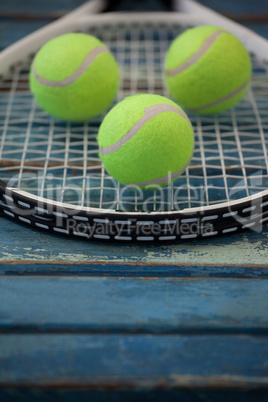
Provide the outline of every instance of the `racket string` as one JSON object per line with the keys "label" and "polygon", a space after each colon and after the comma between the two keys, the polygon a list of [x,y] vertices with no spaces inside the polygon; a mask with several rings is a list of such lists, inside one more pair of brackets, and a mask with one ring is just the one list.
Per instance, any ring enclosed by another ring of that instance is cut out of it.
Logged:
{"label": "racket string", "polygon": [[12,106],[15,96],[17,86],[18,86],[20,70],[17,68],[14,73],[10,86],[10,87],[3,85],[6,83],[2,83],[1,88],[4,94],[4,97],[6,97],[6,91],[9,90],[8,99],[6,103],[5,100],[0,103],[6,104],[6,111],[4,108],[4,118],[1,136],[0,151],[0,161],[3,157],[3,150],[5,143],[8,129],[9,125],[10,118],[12,111]]}
{"label": "racket string", "polygon": [[246,174],[245,163],[243,158],[243,154],[242,150],[241,143],[239,135],[239,131],[237,125],[237,120],[236,116],[235,111],[233,108],[231,111],[231,114],[233,129],[236,142],[239,156],[239,159],[242,171],[242,175],[244,180],[246,192],[247,197],[249,195],[248,182]]}

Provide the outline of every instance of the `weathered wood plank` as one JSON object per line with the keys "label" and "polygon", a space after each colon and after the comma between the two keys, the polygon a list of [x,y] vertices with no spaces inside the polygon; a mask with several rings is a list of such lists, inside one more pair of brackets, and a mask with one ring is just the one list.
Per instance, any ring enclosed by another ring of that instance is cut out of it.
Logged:
{"label": "weathered wood plank", "polygon": [[36,385],[62,387],[81,386],[85,385],[92,389],[101,388],[128,389],[151,388],[202,387],[264,387],[268,387],[268,368],[267,364],[268,346],[268,339],[264,337],[242,336],[184,336],[178,335],[172,336],[126,335],[14,335],[0,335],[0,386]]}
{"label": "weathered wood plank", "polygon": [[32,387],[0,388],[0,396],[1,402],[50,402],[54,401],[75,402],[108,402],[135,402],[146,401],[161,402],[165,401],[172,402],[176,402],[180,401],[187,402],[253,402],[267,402],[268,394],[267,390],[252,388],[254,389],[236,388],[229,389],[223,388],[195,388],[187,387],[172,389],[174,388],[162,388],[160,384],[156,389],[148,389],[144,388],[140,390],[134,389],[135,390],[123,389],[118,390],[112,387],[107,390],[102,388],[98,389],[89,389],[86,387],[73,387],[53,388],[37,386]]}
{"label": "weathered wood plank", "polygon": [[147,277],[162,278],[166,277],[187,278],[223,278],[268,279],[268,266],[256,266],[223,265],[211,265],[189,264],[185,263],[179,264],[170,264],[167,259],[165,264],[157,263],[149,264],[141,262],[135,262],[117,263],[113,261],[107,263],[103,262],[78,263],[65,261],[51,262],[28,260],[30,261],[18,261],[0,262],[0,275],[12,276],[16,275],[33,276],[87,276],[102,277],[106,276],[111,277]]}
{"label": "weathered wood plank", "polygon": [[3,12],[4,16],[6,12],[14,12],[14,18],[18,14],[27,14],[31,15],[36,13],[45,14],[49,12],[59,12],[66,13],[72,11],[76,7],[77,7],[85,2],[84,0],[64,0],[66,1],[58,0],[48,0],[44,3],[42,2],[38,3],[34,0],[27,0],[23,6],[21,0],[13,0],[8,2],[4,2],[1,6],[1,15]]}
{"label": "weathered wood plank", "polygon": [[268,281],[262,280],[217,280],[213,279],[191,280],[184,280],[172,278],[99,278],[63,277],[53,278],[45,277],[41,278],[31,277],[2,277],[0,283],[0,332],[13,331],[24,331],[33,332],[37,331],[60,332],[102,332],[109,333],[118,332],[127,333],[131,332],[142,333],[210,333],[268,333]]}
{"label": "weathered wood plank", "polygon": [[0,218],[0,261],[20,261],[24,260],[41,261],[95,262],[113,262],[117,263],[136,262],[151,265],[158,263],[179,265],[183,264],[223,266],[236,265],[241,266],[262,266],[267,267],[268,247],[268,227],[264,228],[263,233],[256,233],[251,231],[241,234],[227,236],[201,241],[193,241],[176,244],[167,244],[157,245],[145,243],[137,244],[126,244],[79,241],[48,234],[19,225],[4,218]]}
{"label": "weathered wood plank", "polygon": [[258,266],[260,265],[223,265],[219,264],[215,265],[211,264],[204,265],[191,263],[184,263],[170,264],[167,259],[166,263],[134,262],[120,262],[112,261],[104,262],[100,261],[84,262],[52,261],[38,261],[30,260],[18,261],[0,261],[0,276],[14,276],[18,275],[31,276],[67,276],[71,275],[78,276],[82,276],[141,277],[165,277],[198,278],[221,278],[268,279],[268,265]]}

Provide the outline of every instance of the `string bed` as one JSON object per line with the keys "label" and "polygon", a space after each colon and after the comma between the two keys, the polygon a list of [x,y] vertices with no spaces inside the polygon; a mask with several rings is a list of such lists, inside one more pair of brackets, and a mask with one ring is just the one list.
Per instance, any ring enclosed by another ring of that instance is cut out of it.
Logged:
{"label": "string bed", "polygon": [[[49,117],[36,103],[29,90],[28,76],[31,60],[25,61],[15,66],[8,77],[0,82],[0,176],[2,180],[27,192],[53,200],[86,207],[127,211],[167,211],[177,209],[200,207],[238,199],[255,194],[268,188],[268,163],[267,152],[268,130],[268,80],[267,69],[252,56],[253,69],[252,84],[248,95],[234,108],[214,117],[188,114],[195,130],[195,149],[191,164],[183,175],[170,185],[160,190],[137,191],[123,186],[118,183],[106,173],[98,157],[97,132],[104,115],[84,124],[71,124]],[[126,26],[105,25],[86,31],[104,41],[114,54],[120,66],[121,80],[117,101],[137,93],[149,93],[169,96],[164,85],[163,66],[165,55],[171,41],[182,31],[180,26],[161,24],[161,26],[133,24]]]}

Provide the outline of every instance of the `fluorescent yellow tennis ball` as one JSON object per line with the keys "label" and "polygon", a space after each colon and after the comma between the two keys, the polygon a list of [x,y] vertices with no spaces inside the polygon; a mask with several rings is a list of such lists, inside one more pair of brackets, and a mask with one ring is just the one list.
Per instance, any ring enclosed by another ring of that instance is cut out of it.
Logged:
{"label": "fluorescent yellow tennis ball", "polygon": [[100,157],[108,173],[123,184],[142,188],[162,186],[175,179],[183,173],[190,162],[194,147],[194,137],[191,123],[183,110],[174,102],[162,96],[145,94],[141,94],[126,98],[115,106],[105,117],[100,127],[98,135],[98,141],[100,149]]}
{"label": "fluorescent yellow tennis ball", "polygon": [[170,93],[175,100],[182,106],[194,112],[202,114],[217,114],[235,105],[244,96],[248,89],[250,84],[251,68],[251,63],[249,55],[243,44],[233,35],[224,29],[213,26],[200,26],[185,31],[173,41],[167,53],[165,61],[165,80]]}
{"label": "fluorescent yellow tennis ball", "polygon": [[74,121],[86,121],[103,112],[113,101],[117,92],[119,81],[119,70],[116,62],[109,50],[100,40],[95,37],[81,33],[70,33],[55,38],[46,43],[39,51],[36,55],[31,66],[30,77],[30,88],[40,106],[49,113],[54,116],[65,120]]}

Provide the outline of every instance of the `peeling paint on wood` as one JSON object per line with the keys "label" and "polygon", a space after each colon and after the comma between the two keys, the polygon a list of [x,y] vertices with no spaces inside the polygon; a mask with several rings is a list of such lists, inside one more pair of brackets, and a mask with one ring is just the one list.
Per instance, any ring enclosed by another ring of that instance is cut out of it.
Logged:
{"label": "peeling paint on wood", "polygon": [[249,231],[247,233],[227,236],[201,241],[192,241],[187,243],[154,245],[142,244],[131,245],[127,244],[78,241],[29,229],[1,217],[0,222],[0,261],[18,261],[22,260],[45,261],[96,262],[114,262],[118,263],[129,262],[142,262],[150,264],[156,263],[185,264],[239,265],[249,264],[258,265],[267,265],[268,253],[268,230],[266,226],[262,234]]}

